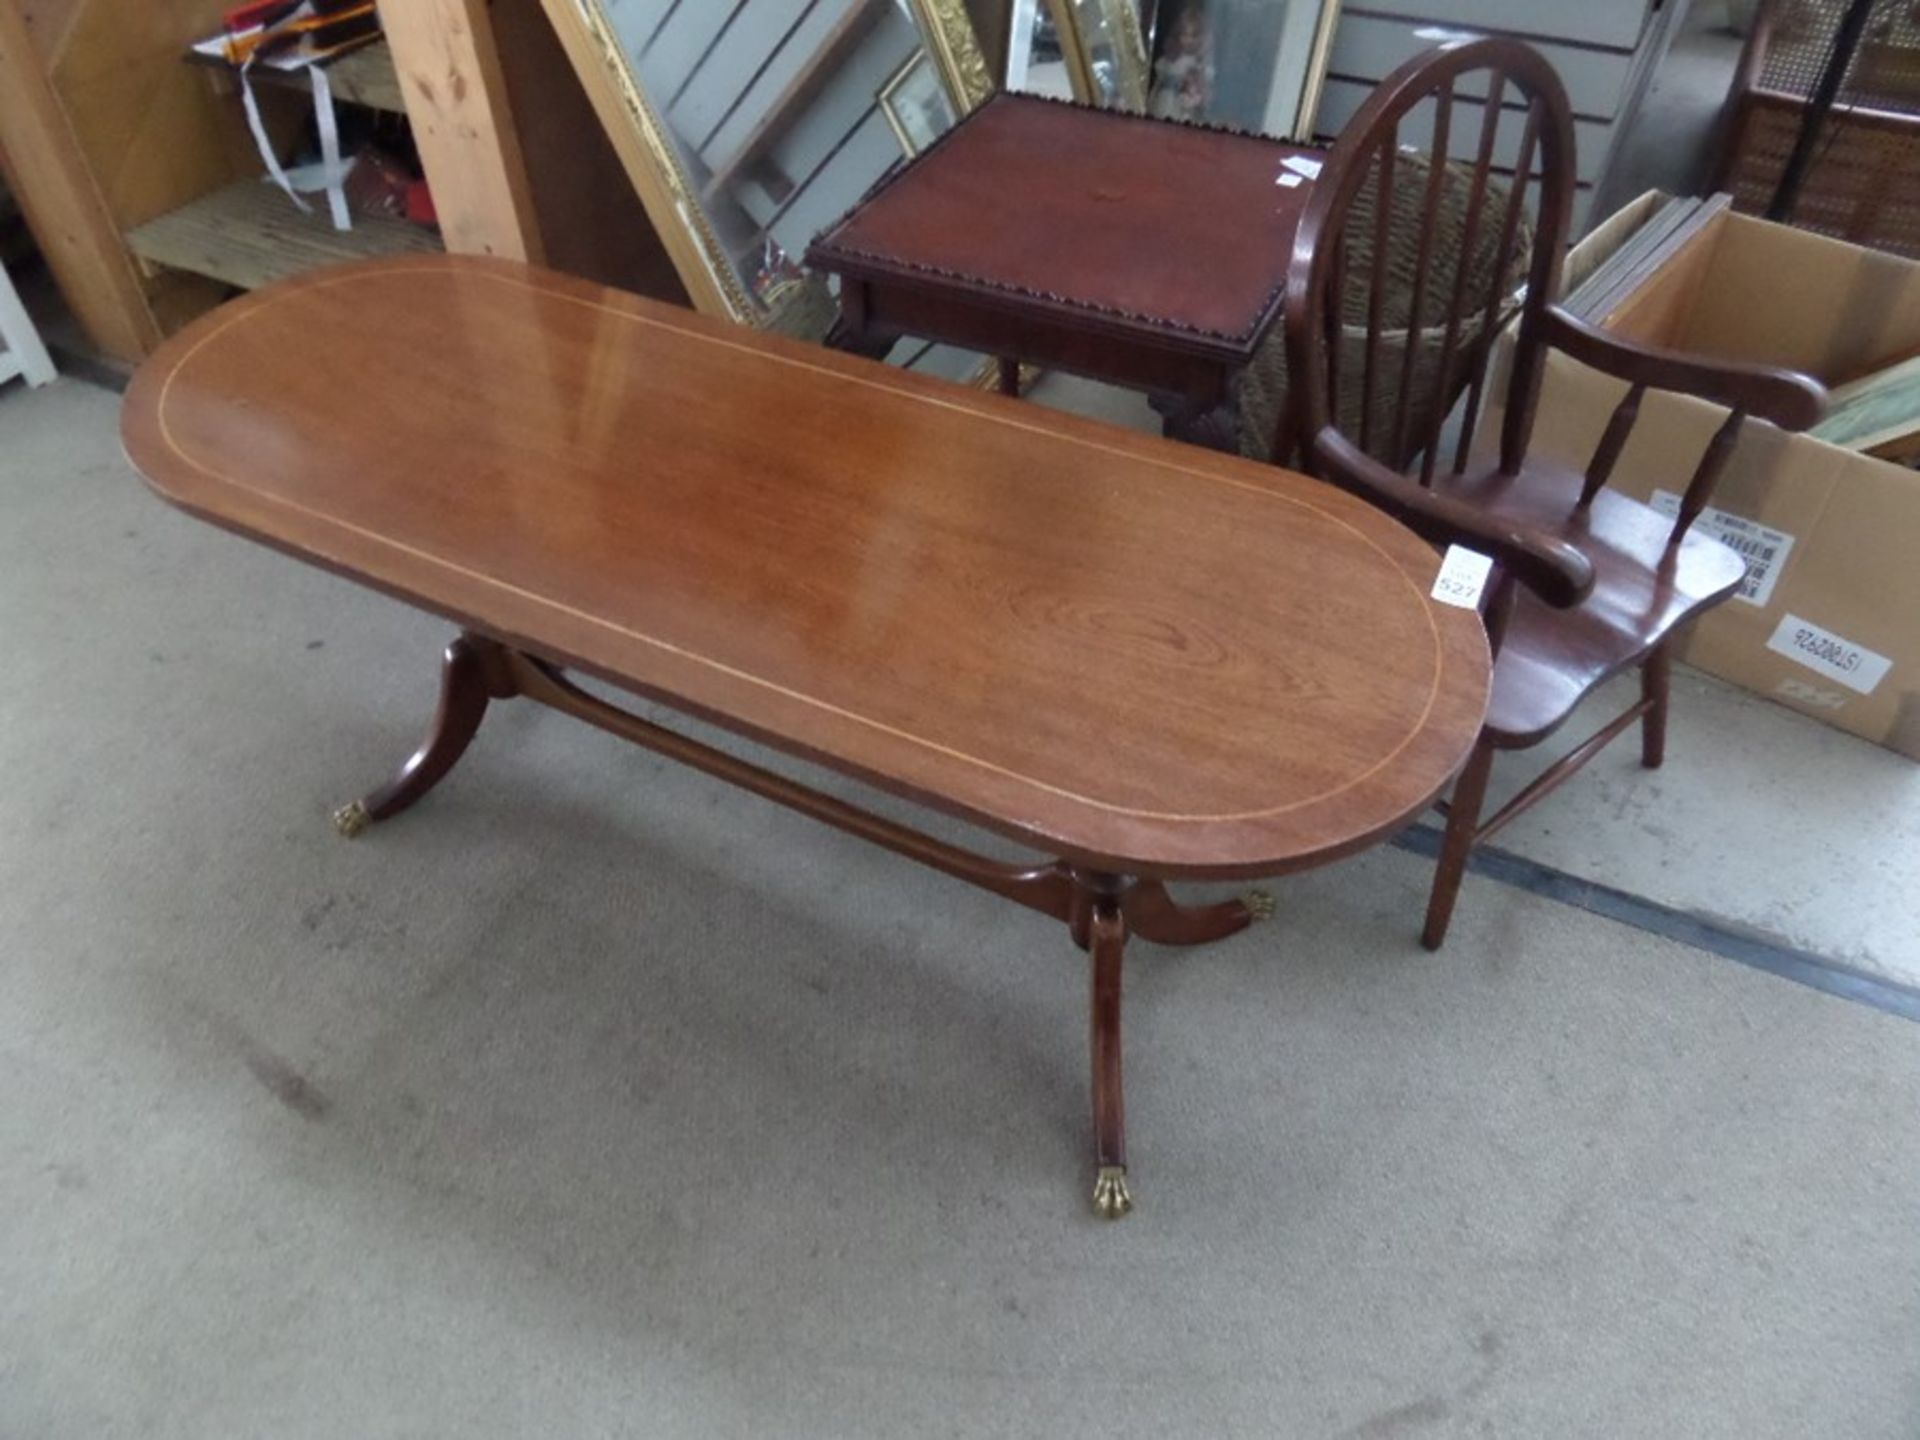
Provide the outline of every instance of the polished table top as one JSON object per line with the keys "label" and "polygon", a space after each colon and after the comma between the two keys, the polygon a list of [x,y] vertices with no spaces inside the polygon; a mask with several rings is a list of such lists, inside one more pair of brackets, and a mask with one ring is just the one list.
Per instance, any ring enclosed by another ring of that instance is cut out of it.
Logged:
{"label": "polished table top", "polygon": [[130,458],[161,494],[185,509],[545,656],[686,708],[741,732],[1075,861],[1142,876],[1271,874],[1369,844],[1423,809],[1464,758],[1484,714],[1490,661],[1478,615],[1428,599],[1438,560],[1415,536],[1354,498],[1292,473],[1057,414],[737,327],[505,261],[423,256],[333,269],[235,301],[178,334],[140,372],[127,396],[122,429]]}
{"label": "polished table top", "polygon": [[814,242],[808,263],[848,277],[909,277],[921,284],[944,283],[1029,308],[1051,308],[1087,326],[1104,326],[1247,361],[1278,313],[1295,230],[1310,186],[1279,186],[1283,159],[1324,153],[1275,139],[1004,93],[980,107]]}

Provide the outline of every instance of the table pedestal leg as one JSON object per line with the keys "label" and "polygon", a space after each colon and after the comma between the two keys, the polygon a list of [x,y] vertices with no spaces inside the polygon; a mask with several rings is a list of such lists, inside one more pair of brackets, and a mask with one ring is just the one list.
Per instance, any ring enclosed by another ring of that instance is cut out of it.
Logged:
{"label": "table pedestal leg", "polygon": [[505,673],[500,647],[494,642],[472,634],[463,634],[450,643],[443,656],[441,695],[427,738],[387,784],[333,812],[332,821],[339,833],[351,839],[373,823],[390,817],[417,802],[446,776],[471,743],[491,698],[506,698],[515,692]]}
{"label": "table pedestal leg", "polygon": [[1171,946],[1204,944],[1236,932],[1272,914],[1273,900],[1257,890],[1238,900],[1200,907],[1183,906],[1174,901],[1162,882],[1075,870],[1065,916],[1075,945],[1088,952],[1090,968],[1090,1032],[1091,1094],[1095,1157],[1094,1207],[1103,1218],[1120,1219],[1133,1207],[1127,1171],[1122,1053],[1122,978],[1124,951],[1130,934]]}
{"label": "table pedestal leg", "polygon": [[1094,898],[1089,927],[1089,946],[1091,978],[1090,1039],[1096,1172],[1093,1200],[1097,1213],[1108,1219],[1120,1219],[1133,1208],[1127,1180],[1121,1034],[1122,969],[1127,927],[1119,904],[1111,894]]}
{"label": "table pedestal leg", "polygon": [[1238,899],[1201,907],[1179,905],[1159,881],[1141,881],[1128,891],[1122,904],[1130,933],[1153,943],[1180,946],[1206,944],[1241,931],[1256,922],[1270,918],[1275,908],[1271,895],[1261,890],[1251,890]]}
{"label": "table pedestal leg", "polygon": [[1197,403],[1189,399],[1155,395],[1149,401],[1162,418],[1164,436],[1190,444],[1231,454],[1239,453],[1239,414],[1231,402]]}
{"label": "table pedestal leg", "polygon": [[1087,950],[1091,942],[1091,925],[1094,905],[1092,892],[1076,882],[1069,904],[1068,923],[1073,944],[1082,951]]}
{"label": "table pedestal leg", "polygon": [[1037,864],[993,860],[947,843],[664,728],[577,688],[557,666],[478,634],[466,632],[445,650],[439,704],[426,740],[389,783],[334,813],[334,824],[348,837],[414,804],[446,776],[470,744],[491,700],[519,696],[582,719],[617,735],[1040,912],[1067,926],[1074,943],[1088,954],[1091,1099],[1095,1157],[1094,1207],[1101,1216],[1118,1220],[1132,1209],[1126,1157],[1122,1048],[1122,966],[1130,933],[1162,944],[1195,945],[1226,936],[1271,913],[1272,902],[1257,891],[1244,899],[1201,907],[1177,904],[1161,882],[1078,868],[1065,861]]}
{"label": "table pedestal leg", "polygon": [[836,319],[823,342],[827,348],[858,355],[870,359],[884,362],[900,336],[896,333],[869,330],[853,325],[842,315]]}

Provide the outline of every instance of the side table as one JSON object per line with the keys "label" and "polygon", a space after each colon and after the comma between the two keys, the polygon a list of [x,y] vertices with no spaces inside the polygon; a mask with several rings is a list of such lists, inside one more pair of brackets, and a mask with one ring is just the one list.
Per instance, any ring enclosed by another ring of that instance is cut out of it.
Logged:
{"label": "side table", "polygon": [[1231,384],[1278,320],[1294,233],[1311,182],[1283,186],[1284,160],[1317,151],[1265,137],[1008,93],[995,96],[878,187],[809,247],[807,264],[841,279],[841,322],[831,344],[879,355],[906,334],[999,356],[1004,390],[1013,391],[1019,363],[1035,364],[1146,392],[1162,412],[1167,434],[1227,450],[1238,445]]}

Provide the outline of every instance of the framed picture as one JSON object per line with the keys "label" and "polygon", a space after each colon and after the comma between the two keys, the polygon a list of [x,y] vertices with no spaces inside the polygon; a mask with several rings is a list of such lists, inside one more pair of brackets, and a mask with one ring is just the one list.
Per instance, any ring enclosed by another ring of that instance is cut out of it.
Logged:
{"label": "framed picture", "polygon": [[1160,0],[1152,49],[1150,112],[1168,118],[1213,122],[1296,140],[1310,140],[1339,11],[1339,0]]}
{"label": "framed picture", "polygon": [[1142,14],[1135,0],[1047,0],[1075,98],[1084,104],[1142,112],[1147,108],[1152,78]]}
{"label": "framed picture", "polygon": [[908,158],[916,156],[955,123],[956,118],[950,96],[923,48],[909,58],[878,92],[877,102]]}

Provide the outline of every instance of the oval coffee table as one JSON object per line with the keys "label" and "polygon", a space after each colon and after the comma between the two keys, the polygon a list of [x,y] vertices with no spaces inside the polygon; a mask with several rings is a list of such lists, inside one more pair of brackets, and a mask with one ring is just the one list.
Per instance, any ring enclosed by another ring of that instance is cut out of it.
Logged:
{"label": "oval coffee table", "polygon": [[[1229,935],[1255,917],[1248,903],[1180,906],[1165,881],[1270,877],[1373,845],[1427,808],[1467,755],[1486,706],[1490,658],[1478,615],[1429,598],[1439,561],[1411,532],[1357,500],[1303,476],[1065,416],[758,333],[508,262],[433,256],[340,267],[255,293],[202,318],[148,360],[127,395],[122,428],[130,458],[161,496],[191,513],[456,622],[427,742],[387,785],[338,813],[348,835],[411,805],[448,773],[492,700],[520,696],[553,707],[1054,917],[1091,956],[1096,1205],[1110,1217],[1128,1210],[1120,1058],[1120,963],[1128,936],[1184,945]],[[954,846],[631,714],[573,683],[572,670],[1015,840],[1037,858],[1009,864]]]}

